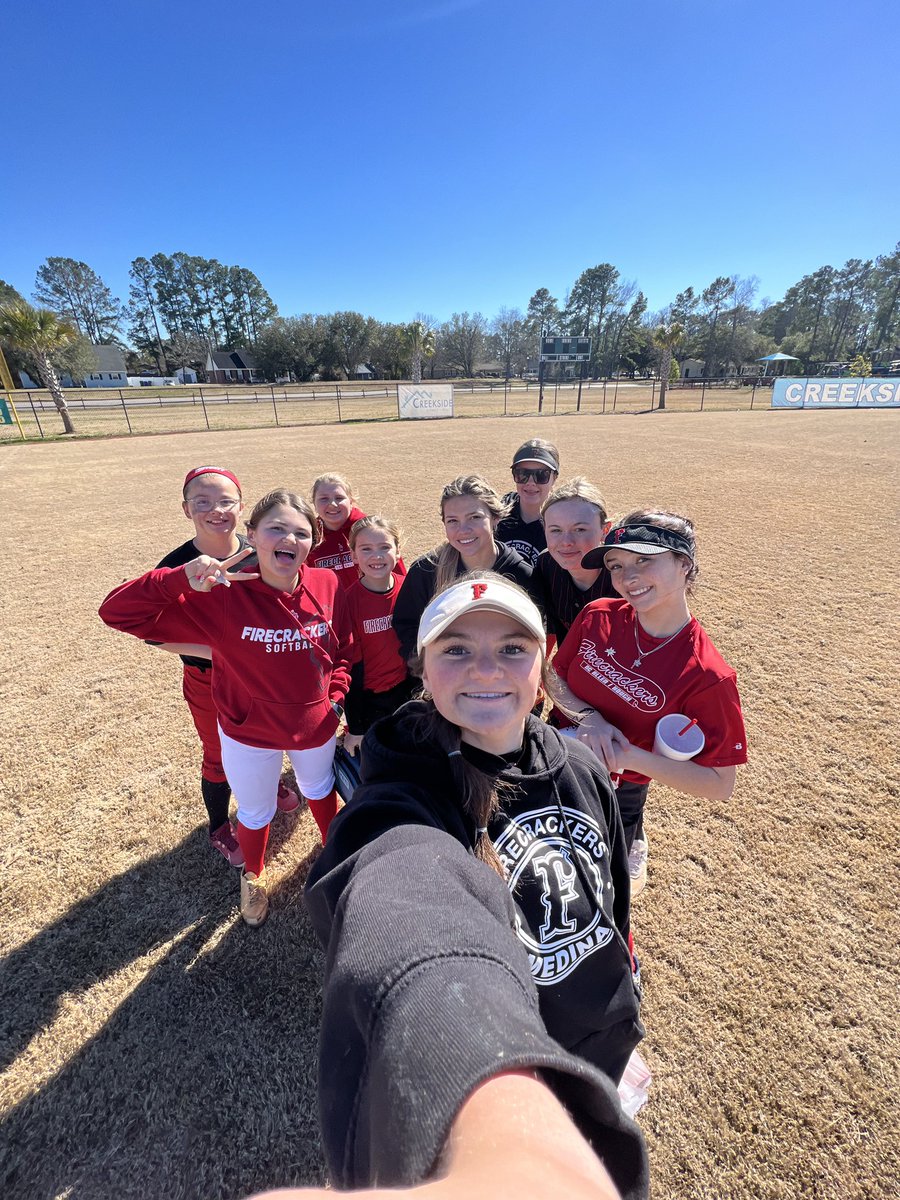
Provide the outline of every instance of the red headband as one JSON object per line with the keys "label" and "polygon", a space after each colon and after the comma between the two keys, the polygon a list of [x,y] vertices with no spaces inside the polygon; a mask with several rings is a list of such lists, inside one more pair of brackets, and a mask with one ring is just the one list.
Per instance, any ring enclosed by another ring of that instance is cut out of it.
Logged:
{"label": "red headband", "polygon": [[208,474],[215,474],[229,479],[236,487],[238,491],[242,494],[241,486],[235,474],[228,470],[214,466],[200,466],[189,471],[186,476],[183,483],[183,493],[191,481],[200,476]]}

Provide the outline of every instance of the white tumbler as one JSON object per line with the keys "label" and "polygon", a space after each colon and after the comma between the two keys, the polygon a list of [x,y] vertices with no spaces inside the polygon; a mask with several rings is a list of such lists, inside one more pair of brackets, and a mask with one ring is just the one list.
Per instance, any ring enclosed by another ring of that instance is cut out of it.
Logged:
{"label": "white tumbler", "polygon": [[689,760],[701,752],[705,743],[705,736],[697,724],[692,724],[690,718],[682,714],[669,714],[660,719],[656,726],[654,742],[654,753],[676,760]]}

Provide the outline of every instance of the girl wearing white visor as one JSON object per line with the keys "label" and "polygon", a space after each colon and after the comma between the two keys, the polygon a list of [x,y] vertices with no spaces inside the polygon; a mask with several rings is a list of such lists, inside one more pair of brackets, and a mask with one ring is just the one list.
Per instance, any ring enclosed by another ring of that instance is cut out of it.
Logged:
{"label": "girl wearing white visor", "polygon": [[[553,686],[545,655],[545,635],[540,612],[520,587],[491,572],[472,572],[431,599],[421,617],[413,666],[425,686],[423,695],[372,726],[362,743],[361,784],[332,825],[326,847],[312,868],[305,897],[314,925],[329,950],[321,1051],[322,1127],[340,1141],[349,1102],[365,1072],[372,1027],[363,1014],[390,1008],[390,980],[403,990],[403,1029],[433,1029],[436,996],[460,1006],[459,1023],[451,1018],[438,1055],[418,1038],[400,1037],[385,1069],[403,1079],[423,1069],[465,1093],[476,1077],[546,1061],[553,1076],[590,1065],[616,1084],[643,1033],[630,939],[627,858],[619,812],[606,770],[588,748],[567,738],[531,714],[544,689]],[[398,1145],[391,1179],[412,1183]],[[374,1083],[362,1106],[384,1103]],[[635,1178],[620,1181],[625,1194],[635,1194]],[[515,1014],[520,1007],[531,1014],[522,1026]],[[372,1119],[353,1113],[356,1127]]]}

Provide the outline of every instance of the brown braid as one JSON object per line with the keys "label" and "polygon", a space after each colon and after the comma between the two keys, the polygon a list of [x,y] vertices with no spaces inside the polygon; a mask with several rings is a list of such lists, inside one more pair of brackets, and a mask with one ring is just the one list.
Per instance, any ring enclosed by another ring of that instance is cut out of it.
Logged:
{"label": "brown braid", "polygon": [[459,728],[444,718],[431,703],[423,719],[423,736],[446,753],[451,772],[464,813],[473,822],[476,831],[473,846],[474,855],[497,873],[505,882],[506,871],[487,831],[490,823],[499,810],[505,792],[511,788],[502,781],[494,781],[467,760],[462,753]]}

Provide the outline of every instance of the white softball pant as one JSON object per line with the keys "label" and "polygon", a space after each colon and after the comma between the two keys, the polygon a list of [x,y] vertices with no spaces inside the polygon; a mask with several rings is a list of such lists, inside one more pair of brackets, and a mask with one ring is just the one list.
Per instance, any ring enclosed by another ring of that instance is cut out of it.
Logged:
{"label": "white softball pant", "polygon": [[[224,771],[237,801],[237,818],[247,829],[261,829],[273,819],[277,807],[277,789],[283,762],[283,751],[258,748],[241,743],[227,736],[219,725],[219,731]],[[287,751],[301,792],[308,799],[317,800],[329,795],[335,786],[333,763],[337,740],[335,735],[320,747]]]}

